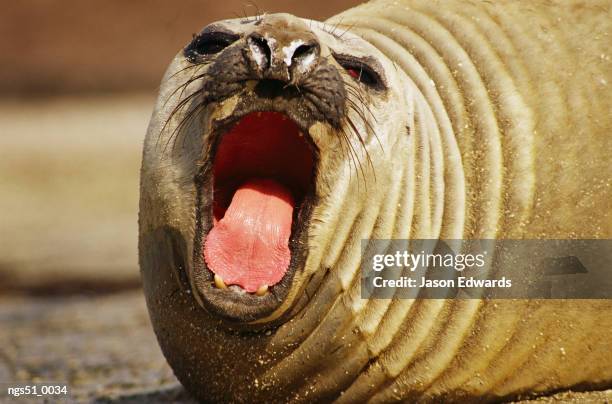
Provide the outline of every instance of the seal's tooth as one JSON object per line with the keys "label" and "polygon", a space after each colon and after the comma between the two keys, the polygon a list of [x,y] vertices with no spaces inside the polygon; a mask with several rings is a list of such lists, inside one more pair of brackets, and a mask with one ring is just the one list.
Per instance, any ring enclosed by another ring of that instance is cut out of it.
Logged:
{"label": "seal's tooth", "polygon": [[260,286],[256,292],[256,295],[259,296],[264,296],[268,291],[268,285],[263,284],[265,285]]}
{"label": "seal's tooth", "polygon": [[215,274],[214,277],[215,286],[220,289],[226,289],[227,287],[223,280],[219,275]]}

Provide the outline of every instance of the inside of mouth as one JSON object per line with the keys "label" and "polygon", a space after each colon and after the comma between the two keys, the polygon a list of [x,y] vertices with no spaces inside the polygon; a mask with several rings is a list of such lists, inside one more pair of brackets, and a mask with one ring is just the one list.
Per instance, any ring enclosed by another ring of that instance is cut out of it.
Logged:
{"label": "inside of mouth", "polygon": [[286,115],[275,112],[256,112],[245,116],[221,137],[213,163],[213,227],[203,241],[203,253],[207,266],[225,285],[236,285],[249,292],[261,291],[280,282],[286,273],[291,259],[289,244],[293,221],[298,215],[312,181],[314,160],[310,147],[299,127]]}

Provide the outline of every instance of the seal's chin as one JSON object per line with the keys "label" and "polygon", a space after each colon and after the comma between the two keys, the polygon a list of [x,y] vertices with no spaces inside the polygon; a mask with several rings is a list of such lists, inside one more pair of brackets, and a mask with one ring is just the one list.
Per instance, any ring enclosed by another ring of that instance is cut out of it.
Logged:
{"label": "seal's chin", "polygon": [[314,197],[314,179],[316,159],[315,149],[305,130],[285,114],[279,112],[264,111],[251,113],[227,123],[217,130],[208,167],[198,188],[199,203],[194,260],[195,283],[205,306],[218,316],[237,321],[252,321],[267,316],[282,303],[290,288],[295,272],[302,268],[305,255],[305,233]]}

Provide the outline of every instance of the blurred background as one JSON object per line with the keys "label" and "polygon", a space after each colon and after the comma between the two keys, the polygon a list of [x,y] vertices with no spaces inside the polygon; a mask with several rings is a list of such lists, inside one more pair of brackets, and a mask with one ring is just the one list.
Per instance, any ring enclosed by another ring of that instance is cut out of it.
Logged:
{"label": "blurred background", "polygon": [[169,61],[199,30],[212,21],[265,12],[286,12],[321,20],[358,3],[354,0],[314,1],[266,1],[248,2],[237,0],[130,1],[112,0],[21,0],[17,2],[4,2],[0,16],[0,282],[0,291],[39,294],[75,292],[100,289],[113,290],[138,286],[136,252],[137,232],[138,175],[141,144],[160,80]]}
{"label": "blurred background", "polygon": [[176,383],[157,346],[146,313],[137,264],[137,229],[138,187],[141,146],[162,74],[170,60],[199,30],[212,21],[265,12],[285,12],[321,20],[360,2],[355,0],[293,0],[289,1],[191,0],[166,1],[158,0],[24,0],[3,2],[0,14],[0,382],[67,381],[79,400]]}

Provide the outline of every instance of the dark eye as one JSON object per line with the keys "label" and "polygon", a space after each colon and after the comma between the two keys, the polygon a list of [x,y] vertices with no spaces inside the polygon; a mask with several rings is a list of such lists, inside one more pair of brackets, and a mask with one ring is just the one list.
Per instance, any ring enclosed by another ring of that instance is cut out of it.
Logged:
{"label": "dark eye", "polygon": [[222,32],[205,32],[194,37],[193,41],[188,46],[185,51],[187,57],[192,60],[196,60],[200,57],[213,55],[219,52],[237,40],[240,36]]}
{"label": "dark eye", "polygon": [[366,85],[367,86],[377,90],[381,90],[385,88],[384,82],[379,74],[365,62],[353,57],[342,55],[334,55],[336,60],[352,78]]}

